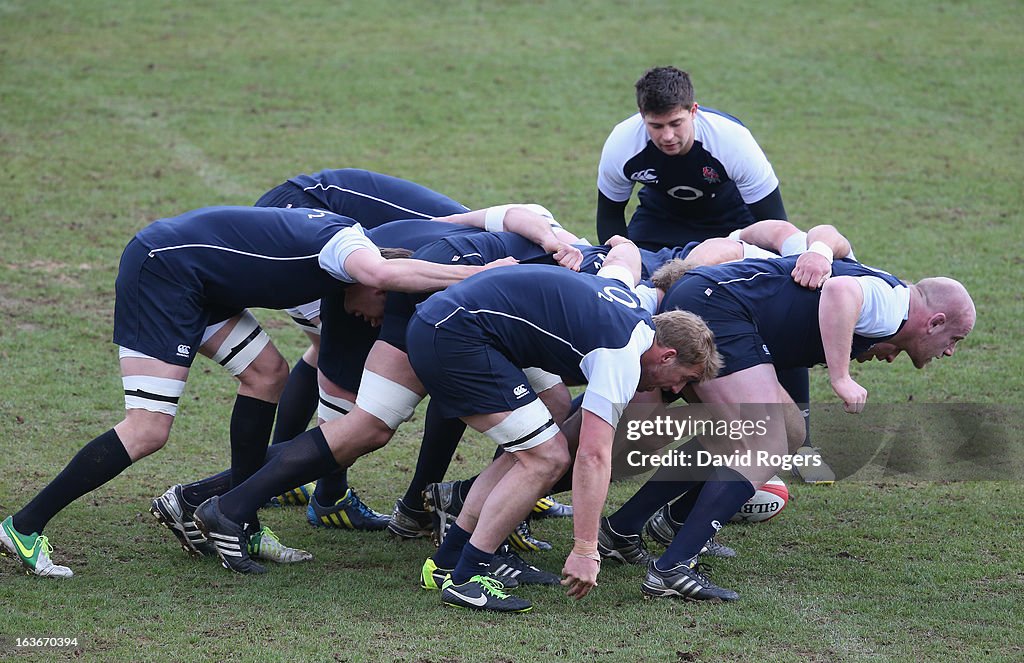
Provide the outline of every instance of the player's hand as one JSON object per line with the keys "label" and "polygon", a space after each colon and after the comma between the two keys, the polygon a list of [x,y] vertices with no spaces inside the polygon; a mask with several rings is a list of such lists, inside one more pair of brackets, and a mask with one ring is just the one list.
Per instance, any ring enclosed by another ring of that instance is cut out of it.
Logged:
{"label": "player's hand", "polygon": [[832,381],[831,385],[835,393],[843,402],[845,411],[853,414],[860,413],[864,408],[869,392],[850,377],[846,377]]}
{"label": "player's hand", "polygon": [[808,251],[800,255],[791,274],[792,278],[801,286],[814,290],[819,289],[832,274],[832,263],[824,256],[815,252]]}
{"label": "player's hand", "polygon": [[559,265],[578,272],[583,262],[583,254],[578,248],[570,244],[559,241],[556,250],[552,251],[552,256],[555,262]]}
{"label": "player's hand", "polygon": [[487,263],[481,267],[480,271],[483,271],[497,267],[509,266],[518,264],[518,260],[511,257],[506,257],[504,258],[498,259]]}
{"label": "player's hand", "polygon": [[583,598],[597,583],[597,579],[600,569],[600,562],[575,553],[569,553],[562,570],[563,578],[560,583],[567,588],[567,594],[577,600]]}

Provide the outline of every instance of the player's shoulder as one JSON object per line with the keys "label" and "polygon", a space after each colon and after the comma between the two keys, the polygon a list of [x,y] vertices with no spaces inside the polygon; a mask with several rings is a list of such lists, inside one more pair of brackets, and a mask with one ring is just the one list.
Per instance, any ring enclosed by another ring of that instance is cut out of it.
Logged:
{"label": "player's shoulder", "polygon": [[639,112],[615,125],[605,143],[604,154],[608,155],[613,153],[632,154],[643,150],[649,139],[644,121]]}
{"label": "player's shoulder", "polygon": [[700,107],[697,112],[694,122],[695,139],[703,143],[723,143],[748,142],[754,140],[750,131],[739,119],[732,115],[716,109]]}

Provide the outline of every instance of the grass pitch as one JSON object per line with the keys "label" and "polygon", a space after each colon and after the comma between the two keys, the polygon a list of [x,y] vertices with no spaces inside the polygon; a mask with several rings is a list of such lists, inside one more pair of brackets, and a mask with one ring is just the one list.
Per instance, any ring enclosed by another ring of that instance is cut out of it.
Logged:
{"label": "grass pitch", "polygon": [[[729,2],[692,6],[660,1],[632,7],[612,2],[451,3],[233,2],[206,4],[96,0],[86,3],[0,1],[0,313],[0,515],[21,508],[84,443],[119,420],[122,404],[115,349],[109,342],[117,257],[133,233],[152,220],[210,204],[247,204],[292,174],[330,167],[364,167],[416,180],[474,207],[511,201],[541,201],[572,231],[593,237],[596,164],[611,126],[635,111],[631,84],[649,65],[674,64],[692,72],[699,103],[735,114],[749,126],[777,169],[790,219],[803,227],[830,221],[848,233],[860,259],[909,279],[944,273],[964,280],[978,304],[978,326],[954,357],[917,372],[908,364],[857,367],[855,377],[870,390],[869,406],[902,406],[911,422],[924,415],[906,403],[977,403],[1001,415],[977,420],[977,427],[1019,427],[1022,386],[1022,235],[1021,8],[1018,2]],[[265,512],[264,519],[289,543],[313,550],[316,561],[254,578],[231,576],[211,560],[188,560],[147,513],[149,501],[172,483],[205,476],[227,463],[227,421],[235,385],[222,371],[198,360],[168,447],[62,512],[47,528],[60,561],[77,572],[69,583],[25,577],[9,559],[0,564],[0,652],[32,659],[450,661],[599,660],[711,661],[1021,660],[1023,487],[1016,443],[1002,446],[1010,461],[984,480],[950,482],[872,475],[821,489],[790,483],[793,500],[781,516],[765,525],[729,526],[722,537],[741,557],[717,563],[713,578],[744,596],[729,606],[640,600],[638,569],[606,564],[594,594],[578,604],[547,588],[522,592],[535,602],[534,613],[507,617],[450,611],[414,584],[429,543],[390,544],[383,534],[312,531],[297,508]],[[419,421],[413,420],[387,449],[356,464],[351,481],[369,503],[384,511],[404,489],[414,458]],[[568,522],[544,520],[535,529],[557,549],[530,561],[557,572],[572,538]],[[303,341],[280,313],[257,313],[277,344],[294,361]],[[450,476],[474,474],[491,452],[474,437],[463,445]],[[817,443],[842,448],[847,414],[816,418]],[[16,637],[78,637],[77,648],[18,649]],[[834,403],[824,370],[811,372],[816,401]],[[626,500],[636,485],[616,484],[608,506]]]}

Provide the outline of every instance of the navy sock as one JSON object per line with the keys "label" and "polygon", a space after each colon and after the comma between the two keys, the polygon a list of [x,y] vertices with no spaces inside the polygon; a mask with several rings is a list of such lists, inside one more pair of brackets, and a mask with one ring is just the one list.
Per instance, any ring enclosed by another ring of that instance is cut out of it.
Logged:
{"label": "navy sock", "polygon": [[300,357],[291,370],[278,406],[276,422],[274,426],[272,442],[274,444],[290,440],[306,430],[317,410],[319,395],[317,379],[317,369]]}
{"label": "navy sock", "polygon": [[658,569],[667,570],[680,563],[696,556],[705,544],[739,509],[755,492],[752,484],[741,475],[730,468],[719,467],[711,476],[701,489],[693,507],[681,528],[666,551],[656,563]]}
{"label": "navy sock", "polygon": [[457,418],[451,419],[441,416],[431,402],[427,408],[421,445],[414,474],[402,501],[408,506],[422,505],[422,493],[428,484],[442,481],[448,469],[452,458],[466,428],[466,424]]}
{"label": "navy sock", "polygon": [[[610,524],[617,533],[627,535],[640,533],[647,520],[661,507],[689,491],[708,475],[713,468],[692,467],[684,470],[668,466],[659,468],[648,480],[630,499],[608,518]],[[693,438],[680,446],[680,450],[688,454],[690,459],[696,459],[696,452],[704,449],[698,438]]]}
{"label": "navy sock", "polygon": [[237,486],[257,471],[264,462],[277,407],[274,403],[238,394],[233,407],[230,423],[232,485]]}
{"label": "navy sock", "polygon": [[331,506],[344,497],[347,492],[349,487],[347,477],[347,468],[342,468],[320,478],[317,482],[314,497],[317,503],[323,506]]}
{"label": "navy sock", "polygon": [[494,552],[489,552],[481,551],[468,541],[463,548],[462,554],[451,575],[452,582],[456,584],[461,584],[466,582],[476,575],[486,575],[494,556]]}
{"label": "navy sock", "polygon": [[671,519],[677,523],[684,523],[689,515],[698,498],[704,482],[696,484],[681,497],[670,505],[669,512]]}
{"label": "navy sock", "polygon": [[220,507],[225,516],[237,522],[250,521],[254,512],[272,497],[281,494],[294,487],[310,482],[339,467],[320,428],[314,428],[301,434],[291,441],[280,445],[273,457],[266,462],[261,469],[244,482],[222,496],[220,500]]}
{"label": "navy sock", "polygon": [[113,428],[91,441],[76,454],[64,469],[23,508],[13,516],[12,524],[17,531],[24,534],[41,533],[46,524],[59,512],[73,501],[111,480],[132,464],[131,460],[121,440]]}
{"label": "navy sock", "polygon": [[810,429],[809,404],[810,400],[809,369],[802,367],[776,370],[779,382],[801,410],[805,424],[805,438],[803,444],[810,445]]}
{"label": "navy sock", "polygon": [[433,560],[439,568],[448,569],[453,569],[460,560],[464,546],[468,544],[471,534],[463,529],[455,523],[453,523],[444,537],[440,546],[433,556]]}
{"label": "navy sock", "polygon": [[616,532],[623,535],[639,534],[647,520],[661,507],[688,491],[696,484],[691,481],[658,481],[652,476],[631,498],[616,511],[608,517],[609,523]]}
{"label": "navy sock", "polygon": [[232,470],[226,470],[210,477],[182,486],[182,496],[188,505],[195,507],[211,497],[224,494],[232,488]]}

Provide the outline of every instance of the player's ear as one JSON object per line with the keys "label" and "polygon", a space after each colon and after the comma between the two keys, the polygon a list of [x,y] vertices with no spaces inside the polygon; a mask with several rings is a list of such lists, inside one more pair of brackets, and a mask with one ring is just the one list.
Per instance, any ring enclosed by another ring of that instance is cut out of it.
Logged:
{"label": "player's ear", "polygon": [[946,321],[946,314],[942,312],[937,312],[930,317],[928,321],[928,328],[929,332],[940,327],[944,325]]}
{"label": "player's ear", "polygon": [[666,348],[662,350],[661,361],[664,364],[668,364],[674,362],[677,356],[677,351],[673,348]]}

